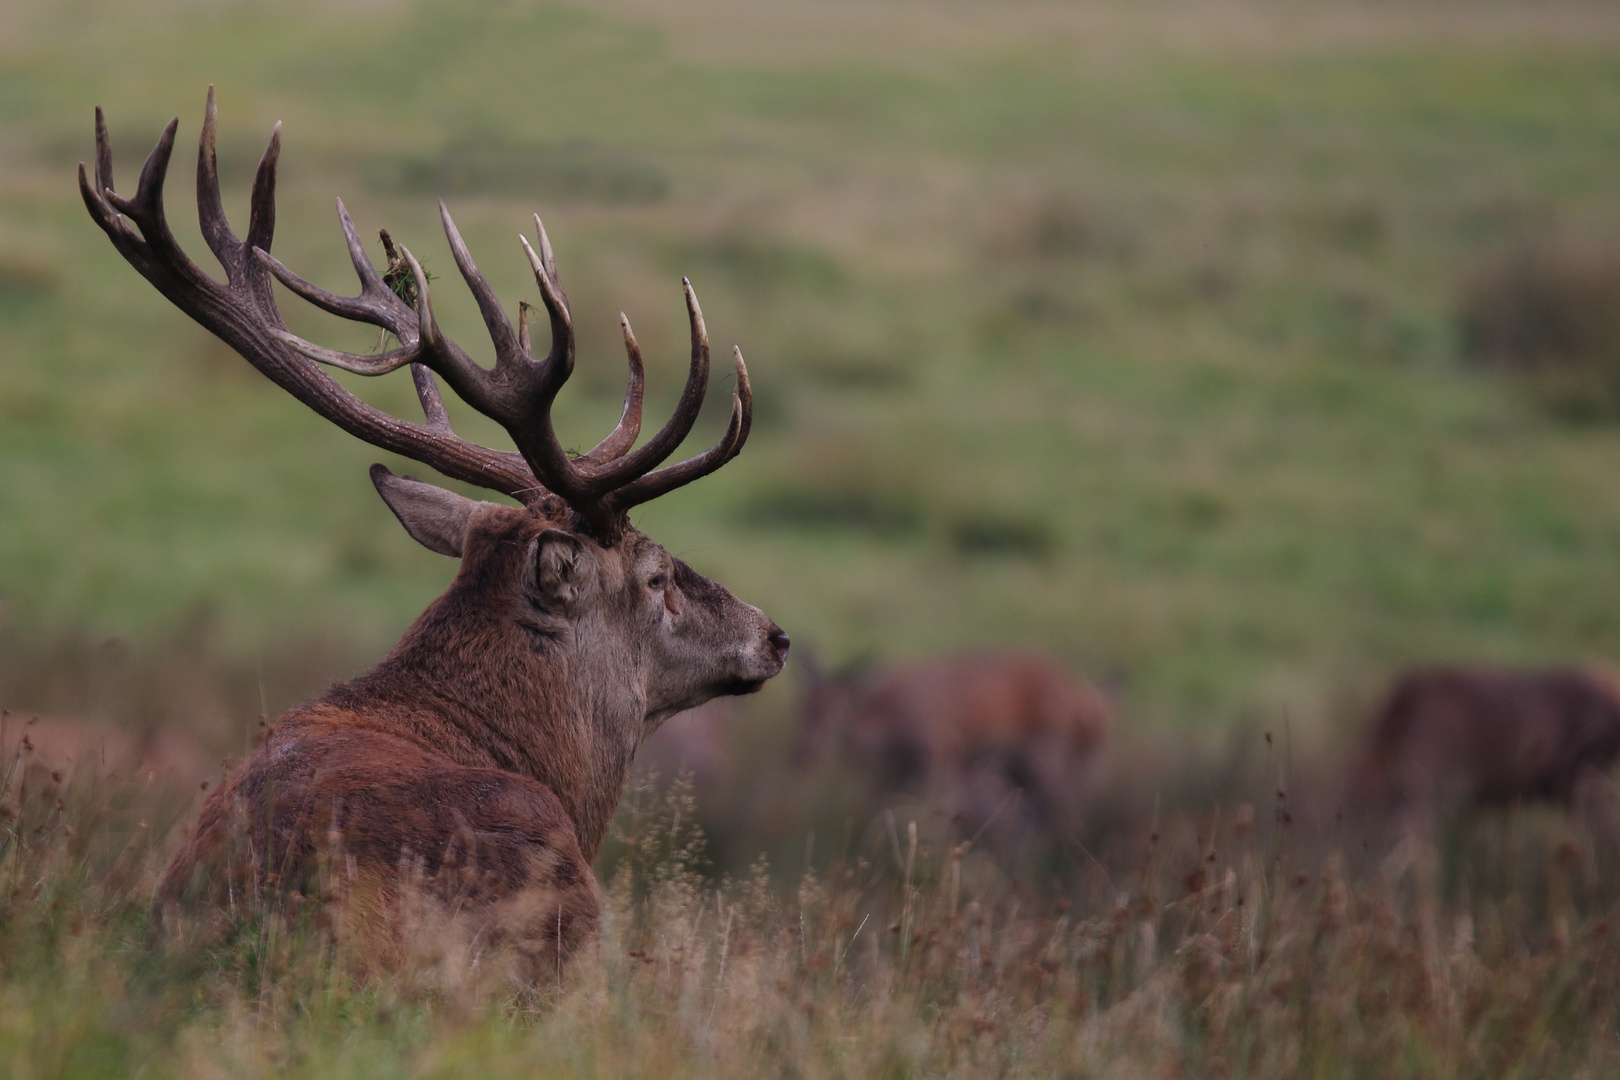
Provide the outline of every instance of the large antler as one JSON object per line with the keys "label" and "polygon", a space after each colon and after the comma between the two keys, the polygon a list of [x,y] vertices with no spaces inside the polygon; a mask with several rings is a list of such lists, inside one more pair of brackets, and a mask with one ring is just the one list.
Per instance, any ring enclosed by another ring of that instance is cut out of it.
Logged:
{"label": "large antler", "polygon": [[[687,437],[701,408],[708,379],[709,347],[701,312],[689,282],[683,281],[691,334],[691,360],[686,384],[673,416],[653,438],[632,451],[640,430],[644,367],[628,320],[620,316],[630,368],[623,412],[615,431],[585,455],[569,457],[551,426],[551,404],[573,370],[575,346],[569,310],[544,229],[535,216],[539,252],[521,236],[550,323],[551,347],[543,361],[532,358],[526,302],[515,331],[441,201],[440,215],[456,264],[478,304],[495,349],[494,369],[483,369],[441,331],[434,319],[427,278],[412,252],[385,239],[394,273],[410,275],[398,293],[372,265],[341,199],[336,210],[362,290],[354,297],[338,297],[302,279],[269,254],[275,219],[274,190],[280,143],[279,123],[255,175],[246,239],[233,235],[223,211],[215,159],[216,105],[210,86],[198,156],[197,193],[202,234],[227,274],[223,286],[204,273],[182,251],[166,224],[162,191],[178,121],[171,121],[144,166],[133,198],[114,193],[110,144],[102,112],[97,107],[95,183],[79,166],[80,191],[91,214],[123,257],[167,298],[284,389],[339,427],[372,445],[423,462],[448,476],[505,493],[530,504],[557,494],[609,543],[623,530],[628,509],[713,471],[740,452],[750,428],[752,395],[741,353],[734,350],[737,384],[729,427],[717,445],[691,459],[653,472]],[[271,277],[324,311],[386,330],[400,346],[374,355],[337,352],[289,334],[275,304]],[[408,422],[366,405],[310,361],[374,377],[410,364],[425,422]],[[463,440],[451,431],[434,374],[476,410],[498,422],[511,436],[520,453],[503,452]]]}

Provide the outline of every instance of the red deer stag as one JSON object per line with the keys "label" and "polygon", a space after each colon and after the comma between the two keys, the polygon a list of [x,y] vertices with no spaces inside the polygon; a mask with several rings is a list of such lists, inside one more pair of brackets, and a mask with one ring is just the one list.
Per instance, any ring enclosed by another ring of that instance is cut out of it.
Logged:
{"label": "red deer stag", "polygon": [[1398,815],[1414,827],[1440,808],[1544,798],[1567,804],[1576,799],[1584,779],[1602,776],[1620,755],[1620,682],[1606,669],[1557,668],[1537,670],[1438,667],[1407,672],[1397,679],[1372,723],[1346,784],[1346,803],[1352,811]]}
{"label": "red deer stag", "polygon": [[954,809],[969,827],[982,828],[999,810],[1008,823],[1021,818],[1036,831],[1068,828],[1076,820],[1111,725],[1111,707],[1101,691],[1070,676],[1054,659],[1036,653],[972,652],[917,661],[842,678],[828,678],[807,662],[808,679],[796,759],[805,763],[834,742],[848,760],[865,765],[876,794],[922,789]]}
{"label": "red deer stag", "polygon": [[[198,156],[197,193],[202,234],[226,273],[223,284],[202,272],[181,250],[166,223],[162,192],[178,121],[171,122],[146,161],[132,198],[114,193],[111,145],[98,107],[94,177],[79,166],[83,201],[120,254],[165,297],[293,396],[352,436],[519,501],[522,507],[482,503],[373,465],[374,486],[413,539],[461,562],[453,582],[374,669],[280,716],[262,745],[212,795],[161,884],[159,904],[219,905],[242,896],[336,894],[341,923],[376,948],[402,946],[402,902],[423,897],[550,970],[594,930],[598,901],[591,868],[637,744],[667,717],[718,695],[751,693],[783,669],[789,639],[766,615],[694,571],[630,525],[628,510],[718,469],[740,451],[749,431],[752,398],[740,351],[729,427],[717,445],[676,465],[657,468],[691,432],[709,375],[709,345],[697,300],[685,285],[692,353],[685,388],[672,419],[638,448],[644,367],[628,322],[621,319],[630,372],[623,414],[614,432],[587,453],[571,457],[552,429],[551,404],[573,369],[575,347],[569,307],[537,217],[538,249],[522,240],[550,326],[550,351],[538,361],[531,350],[527,302],[514,329],[441,202],[440,217],[456,264],[494,342],[494,368],[484,369],[438,328],[420,262],[382,235],[391,263],[382,275],[371,265],[341,200],[336,211],[362,289],[354,298],[331,294],[297,276],[271,256],[279,124],[257,169],[245,238],[233,234],[223,213],[215,160],[215,102],[210,88]],[[328,313],[383,329],[399,346],[370,356],[335,352],[289,334],[276,307],[272,281]],[[425,421],[415,424],[381,412],[346,391],[314,362],[368,376],[410,367]],[[438,387],[440,377],[473,409],[501,424],[518,452],[485,449],[452,433]]]}

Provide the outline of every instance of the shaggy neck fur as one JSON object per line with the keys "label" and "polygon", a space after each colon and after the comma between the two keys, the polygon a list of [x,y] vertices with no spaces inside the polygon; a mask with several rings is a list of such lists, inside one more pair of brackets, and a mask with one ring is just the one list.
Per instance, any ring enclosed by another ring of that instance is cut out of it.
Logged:
{"label": "shaggy neck fur", "polygon": [[551,522],[527,516],[470,529],[460,572],[447,592],[424,612],[376,668],[296,711],[307,721],[365,725],[410,738],[462,765],[496,768],[532,777],[553,790],[574,823],[584,858],[594,859],[613,813],[648,710],[639,665],[620,636],[609,632],[598,606],[578,617],[567,618],[538,609],[532,600],[536,537]]}

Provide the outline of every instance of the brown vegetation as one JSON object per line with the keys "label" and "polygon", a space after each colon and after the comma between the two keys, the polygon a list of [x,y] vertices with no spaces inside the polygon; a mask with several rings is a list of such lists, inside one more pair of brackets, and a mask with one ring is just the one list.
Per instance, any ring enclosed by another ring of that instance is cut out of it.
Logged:
{"label": "brown vegetation", "polygon": [[1544,238],[1517,246],[1479,269],[1466,284],[1459,306],[1458,321],[1464,355],[1473,361],[1505,370],[1521,378],[1554,409],[1570,416],[1611,416],[1620,410],[1620,250],[1591,242],[1575,243],[1565,239]]}
{"label": "brown vegetation", "polygon": [[1611,1076],[1618,1059],[1613,986],[1620,970],[1611,927],[1616,865],[1576,824],[1556,814],[1482,820],[1449,851],[1426,850],[1398,875],[1358,872],[1283,816],[1256,815],[1245,800],[1270,796],[1242,785],[1220,792],[1231,813],[1182,806],[1120,819],[1112,837],[1062,883],[1011,882],[981,853],[932,844],[901,820],[898,848],[879,836],[785,883],[761,864],[739,880],[707,881],[690,799],[678,789],[659,801],[635,795],[614,824],[622,854],[605,868],[602,945],[592,958],[514,995],[489,950],[460,965],[445,962],[443,926],[421,922],[400,977],[356,979],[322,934],[288,933],[281,919],[251,919],[230,950],[156,941],[143,929],[157,853],[145,793],[131,804],[117,789],[71,789],[54,805],[0,782],[0,974],[14,1004],[0,1028],[0,1057],[40,1074],[77,1075],[88,1045],[105,1076],[154,1071],[167,1075],[324,1076],[420,1074],[704,1077],[1061,1076]]}

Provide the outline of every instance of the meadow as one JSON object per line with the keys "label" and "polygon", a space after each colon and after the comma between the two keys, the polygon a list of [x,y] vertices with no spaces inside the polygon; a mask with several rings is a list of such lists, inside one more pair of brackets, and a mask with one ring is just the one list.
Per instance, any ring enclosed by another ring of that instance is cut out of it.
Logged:
{"label": "meadow", "polygon": [[[375,454],[290,401],[167,305],[121,261],[83,212],[72,168],[92,155],[92,108],[105,106],[123,188],[171,115],[189,149],[209,83],[217,86],[226,208],[238,219],[270,126],[284,122],[276,255],[306,277],[343,292],[351,280],[330,200],[426,254],[446,330],[473,348],[485,337],[437,229],[441,195],[508,307],[534,289],[513,234],[542,213],[574,308],[581,363],[557,410],[564,439],[589,447],[616,418],[623,370],[615,314],[628,312],[649,359],[649,416],[673,403],[684,359],[679,276],[692,278],[717,347],[742,346],[758,400],[749,449],[720,474],[641,509],[637,525],[771,615],[830,666],[996,644],[1043,648],[1116,695],[1118,752],[1095,821],[1052,879],[1027,880],[928,829],[908,857],[907,819],[847,822],[832,811],[755,812],[737,832],[712,808],[707,862],[647,792],[599,869],[617,915],[569,992],[512,996],[433,966],[395,985],[353,980],[340,955],[264,916],[226,953],[165,948],[151,934],[145,897],[191,794],[156,786],[43,793],[7,779],[0,857],[0,1070],[19,1076],[514,1072],[581,1075],[1597,1075],[1614,1064],[1614,958],[1607,940],[1614,853],[1561,817],[1532,811],[1463,824],[1395,870],[1337,849],[1330,816],[1273,814],[1274,789],[1331,789],[1343,750],[1391,674],[1411,663],[1620,661],[1620,381],[1578,398],[1467,360],[1467,302],[1482,274],[1528,245],[1620,248],[1620,15],[1606,4],[1173,0],[1145,4],[616,0],[590,5],[364,0],[319,4],[0,2],[0,700],[29,715],[186,730],[214,753],[239,756],[264,718],[371,663],[453,572],[402,534],[365,479]],[[756,775],[771,777],[795,719],[793,670],[747,705]],[[338,347],[369,349],[367,334],[286,303],[294,330]],[[181,150],[169,210],[183,244],[202,248]],[[404,382],[350,380],[368,400],[409,414]],[[712,404],[690,442],[707,445],[725,420]],[[761,807],[758,792],[727,792],[721,808]],[[496,442],[487,425],[456,412],[457,429]]]}

